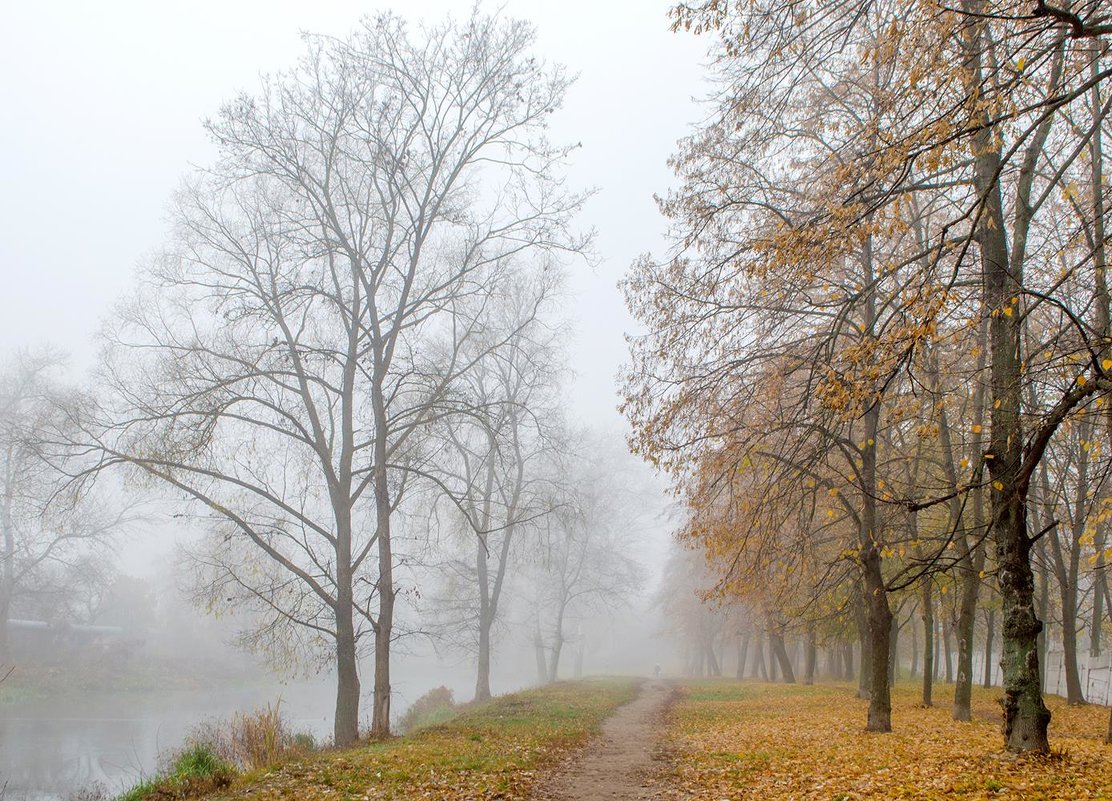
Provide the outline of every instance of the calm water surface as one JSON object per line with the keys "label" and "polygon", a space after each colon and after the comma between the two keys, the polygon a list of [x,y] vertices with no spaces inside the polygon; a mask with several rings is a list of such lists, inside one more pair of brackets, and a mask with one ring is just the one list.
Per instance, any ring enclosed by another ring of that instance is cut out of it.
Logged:
{"label": "calm water surface", "polygon": [[202,691],[173,691],[161,693],[95,693],[0,704],[0,788],[6,783],[6,801],[62,801],[75,791],[99,783],[112,793],[124,790],[158,769],[160,757],[180,746],[193,727],[206,720],[229,717],[237,711],[249,711],[281,698],[281,710],[295,731],[308,731],[320,740],[330,738],[334,688],[326,683],[295,683],[284,686],[214,688]]}

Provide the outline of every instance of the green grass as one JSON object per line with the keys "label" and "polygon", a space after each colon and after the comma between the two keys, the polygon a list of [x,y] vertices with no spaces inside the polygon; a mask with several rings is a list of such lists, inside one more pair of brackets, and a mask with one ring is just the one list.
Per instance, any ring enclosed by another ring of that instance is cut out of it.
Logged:
{"label": "green grass", "polygon": [[146,801],[153,799],[200,797],[209,792],[227,787],[234,779],[235,771],[233,767],[218,757],[210,747],[203,744],[192,744],[177,754],[163,775],[145,779],[118,797],[116,801]]}
{"label": "green grass", "polygon": [[157,788],[159,780],[154,778],[142,781],[118,797],[116,801],[142,801],[152,795]]}

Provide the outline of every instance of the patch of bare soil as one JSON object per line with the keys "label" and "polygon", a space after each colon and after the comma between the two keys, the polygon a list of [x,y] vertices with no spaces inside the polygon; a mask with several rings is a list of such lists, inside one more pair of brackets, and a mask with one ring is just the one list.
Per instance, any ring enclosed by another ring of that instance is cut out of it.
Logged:
{"label": "patch of bare soil", "polygon": [[536,801],[585,801],[597,799],[612,801],[640,801],[665,798],[665,786],[660,777],[665,715],[676,690],[664,681],[649,681],[642,685],[641,692],[635,700],[624,706],[603,723],[601,734],[544,783],[536,797]]}

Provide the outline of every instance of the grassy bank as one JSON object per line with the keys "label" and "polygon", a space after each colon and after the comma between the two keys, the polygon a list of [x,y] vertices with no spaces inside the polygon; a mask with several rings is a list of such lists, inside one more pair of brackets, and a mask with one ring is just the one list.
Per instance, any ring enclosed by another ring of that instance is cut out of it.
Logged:
{"label": "grassy bank", "polygon": [[[689,799],[814,799],[848,801],[883,799],[1112,799],[1112,747],[1102,743],[1109,709],[1101,706],[1069,707],[1059,698],[1047,699],[1054,716],[1049,733],[1056,752],[1049,757],[1019,758],[1002,753],[997,690],[974,689],[974,722],[953,722],[948,700],[928,710],[919,706],[916,686],[899,684],[893,695],[893,734],[869,734],[864,731],[866,702],[856,698],[850,685],[792,686],[719,681],[689,683],[675,708],[668,732],[675,757],[675,781]],[[934,694],[941,699],[952,693],[952,687],[939,686]]]}
{"label": "grassy bank", "polygon": [[603,719],[636,695],[636,682],[628,679],[598,679],[578,682],[567,682],[498,698],[483,704],[463,707],[455,718],[388,741],[362,744],[349,750],[320,752],[236,777],[227,786],[203,796],[193,793],[183,796],[169,784],[162,791],[156,781],[127,800],[172,798],[249,799],[260,801],[283,799],[327,799],[361,801],[365,799],[527,799],[542,769],[551,765],[595,733]]}

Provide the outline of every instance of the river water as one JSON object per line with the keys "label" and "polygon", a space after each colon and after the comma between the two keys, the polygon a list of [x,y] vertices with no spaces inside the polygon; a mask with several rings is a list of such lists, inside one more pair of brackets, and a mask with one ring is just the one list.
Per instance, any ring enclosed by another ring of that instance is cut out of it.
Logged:
{"label": "river water", "polygon": [[[215,684],[207,689],[154,692],[68,692],[63,696],[0,704],[0,801],[66,801],[77,791],[99,784],[112,795],[123,791],[156,772],[167,755],[178,749],[196,726],[202,722],[228,719],[238,712],[248,712],[279,701],[283,716],[294,732],[309,732],[320,742],[331,741],[335,698],[335,678],[325,675],[313,681],[270,682],[244,686]],[[431,656],[410,654],[393,667],[392,708],[395,718],[428,689],[443,684],[452,689],[457,700],[468,700],[474,685],[473,667],[458,662],[444,663]],[[519,675],[506,674],[495,682],[495,692],[513,691],[528,682]],[[360,706],[365,726],[369,726],[372,686],[367,672]]]}
{"label": "river water", "polygon": [[154,693],[89,693],[0,704],[0,787],[6,786],[4,801],[63,801],[78,790],[99,784],[111,794],[125,790],[157,769],[163,756],[180,746],[194,727],[207,720],[226,719],[237,711],[249,711],[281,699],[281,710],[293,730],[310,732],[319,740],[330,739],[335,690],[328,682],[236,687]]}

